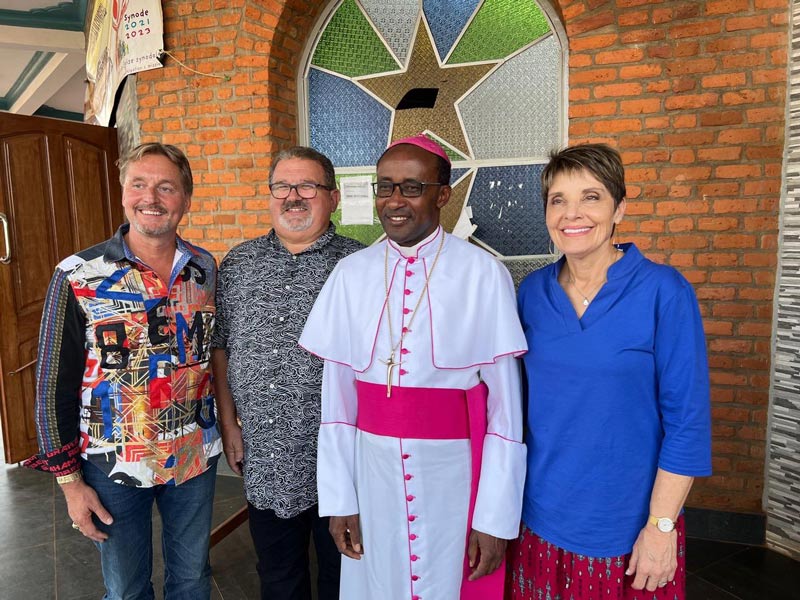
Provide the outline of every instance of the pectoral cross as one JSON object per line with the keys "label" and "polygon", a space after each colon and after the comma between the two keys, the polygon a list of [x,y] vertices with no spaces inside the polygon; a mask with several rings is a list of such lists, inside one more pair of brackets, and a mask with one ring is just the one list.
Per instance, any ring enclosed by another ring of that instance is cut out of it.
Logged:
{"label": "pectoral cross", "polygon": [[387,366],[387,398],[391,397],[391,392],[393,373],[393,369],[401,364],[400,362],[394,362],[394,351],[386,361],[378,359]]}

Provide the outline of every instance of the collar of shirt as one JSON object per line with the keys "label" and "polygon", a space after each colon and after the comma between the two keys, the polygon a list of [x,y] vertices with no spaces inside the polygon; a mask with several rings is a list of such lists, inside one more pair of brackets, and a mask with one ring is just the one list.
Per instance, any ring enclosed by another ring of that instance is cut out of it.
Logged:
{"label": "collar of shirt", "polygon": [[391,258],[412,258],[416,259],[425,258],[431,258],[437,254],[439,250],[439,235],[444,235],[444,231],[440,225],[434,232],[414,246],[408,247],[402,247],[391,240],[387,238],[387,243],[389,247],[396,254]]}
{"label": "collar of shirt", "polygon": [[[102,258],[107,262],[119,262],[125,260],[129,262],[140,264],[146,264],[134,255],[125,241],[124,237],[128,232],[130,228],[130,223],[123,223],[108,242]],[[191,247],[178,236],[176,236],[176,248],[169,285],[195,255]]]}

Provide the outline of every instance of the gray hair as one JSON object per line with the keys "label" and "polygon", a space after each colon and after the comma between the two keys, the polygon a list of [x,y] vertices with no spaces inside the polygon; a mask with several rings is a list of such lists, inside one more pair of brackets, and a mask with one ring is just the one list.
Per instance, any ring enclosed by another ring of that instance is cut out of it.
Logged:
{"label": "gray hair", "polygon": [[303,146],[296,146],[282,151],[273,159],[269,174],[269,183],[272,184],[274,172],[280,161],[296,158],[315,162],[322,167],[325,181],[323,183],[332,190],[336,188],[335,172],[334,167],[330,159],[323,154],[312,148]]}

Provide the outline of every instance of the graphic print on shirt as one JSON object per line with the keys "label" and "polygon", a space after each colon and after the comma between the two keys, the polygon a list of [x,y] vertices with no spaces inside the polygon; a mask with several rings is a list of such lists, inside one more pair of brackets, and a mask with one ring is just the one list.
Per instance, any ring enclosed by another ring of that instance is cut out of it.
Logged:
{"label": "graphic print on shirt", "polygon": [[86,361],[82,389],[81,450],[88,455],[105,458],[96,464],[115,479],[131,485],[140,485],[142,473],[148,473],[155,483],[181,482],[202,473],[207,465],[206,447],[218,439],[210,376],[207,367],[210,350],[210,337],[214,321],[213,290],[204,285],[207,277],[201,267],[187,263],[170,290],[153,272],[127,264],[121,268],[95,259],[72,271],[70,285],[86,319]]}

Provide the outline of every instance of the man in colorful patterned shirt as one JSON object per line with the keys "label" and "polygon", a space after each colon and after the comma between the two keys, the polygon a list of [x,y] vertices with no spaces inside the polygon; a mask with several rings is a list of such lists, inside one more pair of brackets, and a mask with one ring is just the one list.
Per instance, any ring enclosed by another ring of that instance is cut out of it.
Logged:
{"label": "man in colorful patterned shirt", "polygon": [[277,155],[270,176],[270,211],[273,229],[269,234],[246,242],[233,249],[221,263],[217,296],[217,319],[213,339],[213,361],[220,422],[228,463],[235,472],[244,474],[251,533],[257,553],[262,598],[270,600],[310,600],[311,590],[308,563],[309,537],[313,533],[319,568],[319,600],[338,599],[340,556],[328,532],[328,520],[318,516],[316,486],[316,443],[320,420],[322,361],[307,354],[296,344],[308,313],[331,270],[341,258],[363,247],[359,242],[337,235],[329,218],[340,200],[331,161],[311,148],[296,147]]}
{"label": "man in colorful patterned shirt", "polygon": [[177,225],[190,206],[193,186],[191,169],[184,153],[172,146],[153,143],[140,145],[119,162],[123,205],[128,222],[109,240],[65,259],[56,268],[45,302],[38,350],[36,420],[40,451],[26,465],[55,474],[64,494],[73,526],[98,546],[108,598],[153,598],[151,515],[154,500],[162,517],[166,597],[198,600],[210,596],[209,540],[216,467],[222,445],[216,425],[209,361],[216,278],[215,260],[206,252],[177,237]]}

